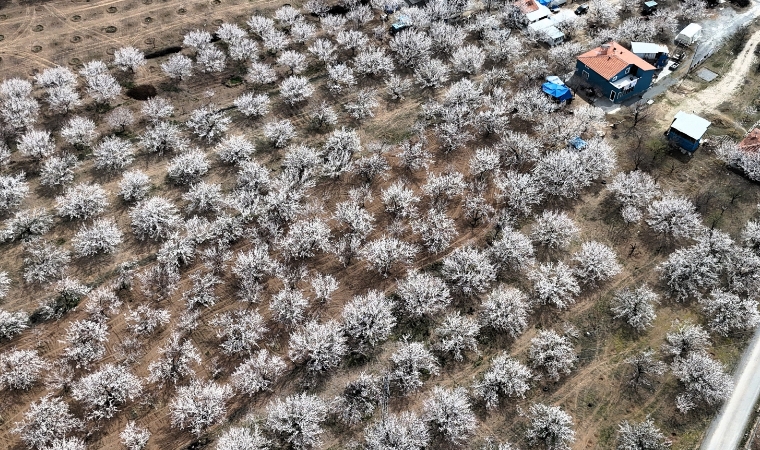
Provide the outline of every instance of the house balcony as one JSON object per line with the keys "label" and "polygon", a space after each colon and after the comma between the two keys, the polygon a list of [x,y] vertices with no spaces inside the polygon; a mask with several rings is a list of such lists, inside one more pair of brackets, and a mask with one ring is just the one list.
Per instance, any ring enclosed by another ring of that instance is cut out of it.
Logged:
{"label": "house balcony", "polygon": [[623,94],[632,91],[636,86],[640,78],[633,75],[625,75],[625,76],[611,82],[612,86],[620,93]]}

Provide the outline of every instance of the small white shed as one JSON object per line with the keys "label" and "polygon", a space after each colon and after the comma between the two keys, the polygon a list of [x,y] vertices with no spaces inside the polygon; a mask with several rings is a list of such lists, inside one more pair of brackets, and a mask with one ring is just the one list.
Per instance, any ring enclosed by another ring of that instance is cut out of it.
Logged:
{"label": "small white shed", "polygon": [[541,33],[543,40],[551,46],[557,45],[563,42],[565,37],[564,33],[555,26],[555,22],[550,18],[545,18],[537,22],[531,24],[527,27],[534,32]]}
{"label": "small white shed", "polygon": [[539,21],[551,15],[551,11],[545,6],[537,3],[537,9],[529,13],[525,14],[527,21],[531,24]]}
{"label": "small white shed", "polygon": [[691,23],[686,27],[676,36],[675,41],[678,44],[688,46],[692,44],[700,39],[702,35],[702,28],[699,24]]}

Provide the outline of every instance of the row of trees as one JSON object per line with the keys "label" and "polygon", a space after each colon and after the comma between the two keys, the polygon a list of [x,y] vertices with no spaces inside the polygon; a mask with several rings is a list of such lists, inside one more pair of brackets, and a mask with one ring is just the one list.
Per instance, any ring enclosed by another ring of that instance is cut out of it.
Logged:
{"label": "row of trees", "polygon": [[[306,8],[319,16],[318,22],[289,5],[278,9],[272,18],[255,14],[244,27],[223,23],[214,33],[194,30],[184,35],[184,51],[166,58],[160,68],[184,90],[193,74],[247,67],[246,88],[230,105],[194,104],[182,121],[169,93],[144,102],[138,115],[126,106],[89,118],[82,93],[90,96],[102,111],[121,94],[120,80],[138,78],[145,56],[132,46],[117,50],[111,62],[90,61],[77,73],[60,66],[44,70],[32,82],[14,78],[0,83],[0,112],[9,145],[0,145],[0,213],[8,215],[1,237],[6,246],[23,241],[24,257],[19,279],[48,288],[54,297],[41,300],[34,320],[58,319],[83,301],[69,321],[59,361],[25,348],[0,353],[0,384],[7,390],[27,390],[41,384],[67,392],[89,422],[109,420],[154,386],[175,390],[168,405],[172,426],[199,436],[224,420],[231,397],[275,390],[279,382],[305,368],[307,389],[350,359],[373,359],[406,318],[429,325],[429,342],[400,340],[379,374],[361,373],[330,403],[305,391],[270,402],[263,419],[237,424],[220,435],[217,448],[316,447],[329,414],[351,427],[378,414],[384,396],[415,393],[446,364],[470,357],[495,333],[515,339],[528,329],[533,311],[544,308],[566,309],[623,270],[613,248],[594,240],[580,242],[581,226],[557,207],[615,171],[616,152],[594,132],[606,122],[599,108],[556,105],[537,89],[516,87],[510,80],[536,84],[548,73],[571,71],[579,44],[563,44],[542,55],[527,50],[535,36],[520,37],[509,28],[518,26],[512,6],[489,3],[499,14],[479,14],[465,27],[442,20],[463,10],[463,2],[433,0],[424,8],[403,8],[416,26],[390,37],[372,26],[382,5],[349,2],[346,16],[330,15],[320,0],[310,0]],[[742,247],[705,228],[691,201],[660,189],[646,172],[618,173],[608,186],[628,224],[643,221],[669,245],[697,242],[660,266],[660,274],[675,298],[699,297],[713,331],[725,335],[758,323],[754,296],[755,223],[748,223]],[[524,363],[501,351],[468,388],[428,388],[419,412],[383,413],[364,428],[365,448],[423,448],[438,440],[459,446],[476,433],[475,404],[491,409],[529,395],[536,378],[562,379],[578,365],[572,336],[546,328],[531,339]],[[707,332],[691,324],[668,335],[665,354],[684,389],[676,401],[680,410],[717,405],[731,391],[723,367],[707,355]],[[65,396],[46,396],[33,403],[15,429],[29,447],[83,448],[78,433],[86,424],[70,412]],[[156,245],[155,264],[118,266],[116,279],[94,290],[70,275],[69,265],[103,254],[115,254],[137,240]],[[362,142],[363,126],[384,103],[423,95],[419,119],[401,143]],[[573,440],[572,419],[562,408],[536,403],[530,407],[524,435],[527,445],[566,449]],[[396,287],[349,294],[333,318],[319,313],[345,285],[338,274],[323,273],[324,254],[334,255],[345,267],[360,262]],[[615,293],[611,313],[642,332],[654,321],[658,294],[646,286]],[[207,327],[224,356],[237,364],[230,374],[212,366],[213,382],[198,375],[208,350],[190,336],[197,327]],[[643,442],[668,443],[650,420],[620,425],[620,448]],[[666,369],[652,352],[630,359],[636,386],[652,384]],[[0,311],[0,339],[12,339],[31,325],[28,313]],[[87,181],[78,155],[91,153],[93,171],[118,178],[118,193],[107,192],[103,184]],[[661,32],[673,27],[663,14],[648,23],[626,20],[615,33]],[[98,364],[108,353],[116,316],[125,317],[127,337],[117,348],[117,363]],[[145,447],[151,432],[131,421],[120,435],[129,450]],[[459,241],[471,228],[495,226],[488,245]],[[31,207],[36,181],[58,194],[51,205]],[[165,329],[167,336],[151,361],[143,361],[139,348]],[[75,224],[69,250],[50,237],[52,231],[65,233],[63,222]],[[613,20],[615,11],[598,1],[589,20]],[[163,165],[159,177],[135,168],[140,159]],[[423,256],[441,262],[437,271],[412,269]],[[588,146],[578,151],[563,148],[574,135],[587,137]],[[444,168],[438,158],[465,158],[466,169]],[[275,151],[281,164],[274,171],[258,155]],[[17,283],[4,272],[0,274],[0,297]],[[229,308],[231,298],[220,293],[225,282],[243,304]],[[316,201],[316,185],[340,201]],[[211,180],[221,171],[234,174],[230,184]],[[325,82],[307,78],[310,67],[325,74]],[[119,203],[129,206],[124,220],[115,214]],[[133,303],[122,304],[123,290],[132,290]],[[255,133],[238,129],[242,115]],[[311,129],[297,129],[303,111]],[[474,305],[472,312],[459,308],[462,298]],[[283,337],[282,352],[268,343]],[[136,377],[142,361],[149,375]],[[51,114],[67,116],[56,125]],[[267,301],[270,314],[258,310]]]}

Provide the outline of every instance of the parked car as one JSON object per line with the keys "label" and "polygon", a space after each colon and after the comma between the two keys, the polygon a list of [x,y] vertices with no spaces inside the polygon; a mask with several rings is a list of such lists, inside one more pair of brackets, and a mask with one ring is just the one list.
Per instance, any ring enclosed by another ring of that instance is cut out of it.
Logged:
{"label": "parked car", "polygon": [[575,9],[574,13],[577,15],[583,15],[588,13],[589,6],[586,4],[582,4]]}

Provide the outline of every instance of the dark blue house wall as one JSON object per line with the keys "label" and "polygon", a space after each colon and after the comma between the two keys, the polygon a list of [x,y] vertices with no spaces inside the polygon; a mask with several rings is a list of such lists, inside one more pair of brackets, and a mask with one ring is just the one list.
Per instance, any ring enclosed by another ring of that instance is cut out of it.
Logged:
{"label": "dark blue house wall", "polygon": [[[642,93],[648,89],[652,82],[654,74],[654,70],[644,71],[639,69],[636,75],[640,78],[635,88],[622,94],[619,89],[617,89],[607,80],[595,72],[580,61],[576,61],[576,75],[581,79],[586,81],[593,86],[600,88],[604,96],[609,98],[611,91],[615,91],[615,98],[614,103],[618,103],[625,100]],[[627,75],[624,68],[617,76],[618,78]],[[588,79],[584,78],[583,71],[590,73]],[[634,68],[633,65],[628,66],[633,72]]]}
{"label": "dark blue house wall", "polygon": [[691,153],[693,153],[699,147],[700,143],[699,139],[695,140],[687,136],[672,128],[669,128],[667,137],[670,141],[681,148]]}

